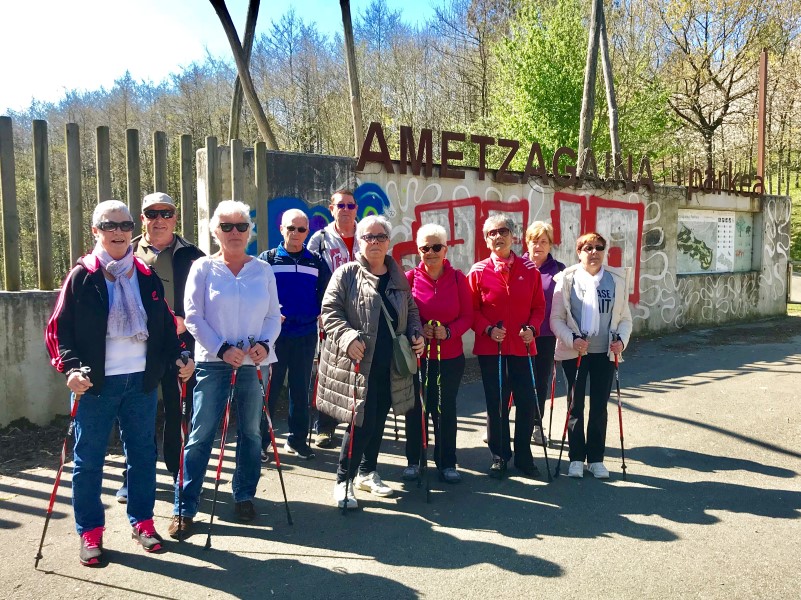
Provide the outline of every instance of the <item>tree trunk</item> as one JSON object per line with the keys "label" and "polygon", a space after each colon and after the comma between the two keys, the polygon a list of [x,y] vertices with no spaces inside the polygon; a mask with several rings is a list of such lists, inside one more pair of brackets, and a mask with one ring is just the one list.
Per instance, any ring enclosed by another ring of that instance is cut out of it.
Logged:
{"label": "tree trunk", "polygon": [[580,178],[584,174],[585,151],[591,147],[591,138],[594,113],[594,99],[599,41],[599,29],[598,25],[599,15],[598,7],[603,0],[593,0],[592,12],[590,24],[582,103],[580,119],[580,124],[578,154],[578,167],[577,174]]}
{"label": "tree trunk", "polygon": [[619,138],[618,113],[614,83],[611,58],[609,53],[608,42],[604,9],[602,2],[598,2],[599,18],[599,38],[601,58],[609,116],[609,126],[611,147],[613,156],[617,156],[621,155],[621,147]]}
{"label": "tree trunk", "polygon": [[253,83],[239,38],[228,11],[224,0],[209,0],[217,13],[223,27],[232,50],[238,72],[243,88],[244,95],[255,118],[260,134],[270,150],[278,150],[278,144],[273,134],[268,120],[260,103]]}
{"label": "tree trunk", "polygon": [[355,56],[355,49],[349,0],[340,0],[344,33],[344,39],[346,54],[346,63],[348,72],[351,95],[351,107],[353,123],[354,136],[355,156],[359,156],[364,139],[363,124],[360,89]]}
{"label": "tree trunk", "polygon": [[[229,124],[228,140],[239,139],[239,131],[243,94],[240,78],[237,74],[234,85],[234,90],[231,102]],[[250,0],[249,2],[245,28],[244,43],[244,49],[245,61],[249,69],[249,65],[255,33],[256,24],[259,10],[260,0]]]}

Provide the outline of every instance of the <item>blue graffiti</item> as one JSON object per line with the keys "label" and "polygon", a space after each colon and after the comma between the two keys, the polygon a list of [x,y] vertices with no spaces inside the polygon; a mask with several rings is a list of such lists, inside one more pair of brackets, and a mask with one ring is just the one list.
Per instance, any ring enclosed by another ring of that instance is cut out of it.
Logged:
{"label": "blue graffiti", "polygon": [[369,182],[359,185],[353,193],[359,207],[359,219],[372,214],[379,215],[383,214],[385,208],[389,206],[390,202],[384,190],[376,183]]}

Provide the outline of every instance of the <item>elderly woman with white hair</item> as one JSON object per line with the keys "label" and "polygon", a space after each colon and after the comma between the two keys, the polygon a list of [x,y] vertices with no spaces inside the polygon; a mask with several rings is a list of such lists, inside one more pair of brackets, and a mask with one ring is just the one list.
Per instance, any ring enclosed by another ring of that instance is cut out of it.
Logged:
{"label": "elderly woman with white hair", "polygon": [[360,220],[356,233],[360,249],[354,260],[339,267],[333,274],[323,300],[321,317],[326,335],[321,354],[317,400],[318,410],[343,422],[352,423],[343,439],[333,497],[339,507],[358,508],[353,487],[380,496],[391,496],[394,490],[383,482],[377,471],[377,461],[388,411],[392,407],[396,414],[406,414],[414,405],[414,390],[411,375],[400,373],[393,364],[393,336],[407,336],[412,339],[413,350],[419,354],[424,350],[423,338],[414,334],[421,329],[417,308],[403,270],[389,255],[391,225],[385,217],[372,215]]}
{"label": "elderly woman with white hair", "polygon": [[530,260],[516,255],[512,250],[514,223],[509,217],[501,214],[488,217],[483,226],[483,233],[487,246],[491,253],[490,257],[473,265],[468,276],[473,298],[475,342],[473,352],[478,358],[485,393],[488,427],[488,443],[493,459],[489,472],[491,477],[499,478],[503,476],[512,457],[512,448],[510,443],[509,398],[513,394],[516,411],[514,441],[514,465],[524,476],[537,477],[539,472],[533,460],[530,444],[536,414],[533,385],[528,362],[528,354],[536,355],[535,337],[539,334],[545,311],[545,302],[540,273]]}
{"label": "elderly woman with white hair", "polygon": [[[193,263],[187,282],[185,294],[186,327],[196,340],[197,381],[193,396],[193,412],[191,429],[184,453],[184,485],[181,495],[176,482],[174,517],[168,531],[172,538],[191,533],[198,506],[203,480],[217,429],[225,410],[233,370],[238,369],[235,393],[237,416],[237,453],[232,486],[236,517],[245,523],[256,518],[254,501],[261,468],[260,458],[261,444],[260,423],[263,401],[255,366],[276,361],[271,349],[280,333],[280,310],[274,274],[269,264],[245,253],[253,232],[249,205],[228,199],[219,204],[210,221],[210,228],[220,250],[217,254],[199,259]],[[252,336],[259,342],[250,348],[247,340]],[[244,348],[237,348],[238,342],[243,342]]]}
{"label": "elderly woman with white hair", "polygon": [[[423,422],[428,423],[428,414],[432,417],[435,439],[434,460],[442,480],[448,483],[459,483],[462,477],[457,470],[456,447],[457,426],[456,401],[465,366],[462,337],[472,326],[473,314],[471,290],[464,274],[451,266],[447,258],[447,232],[441,225],[425,224],[418,230],[416,238],[420,259],[418,266],[406,273],[423,325],[423,335],[426,341],[421,377],[425,387],[426,416],[423,420],[421,403],[416,400],[414,409],[406,415],[406,448],[407,466],[403,473],[403,479],[409,481],[416,479],[420,476],[423,433]],[[415,379],[415,389],[420,385]]]}
{"label": "elderly woman with white hair", "polygon": [[[66,384],[76,397],[74,464],[72,483],[73,504],[77,531],[81,538],[79,560],[84,565],[98,565],[102,559],[105,517],[101,494],[104,462],[110,431],[118,420],[126,459],[129,488],[127,511],[133,537],[148,553],[162,549],[162,541],[153,524],[157,453],[155,439],[157,388],[168,364],[175,361],[180,378],[187,380],[195,367],[190,359],[185,366],[180,356],[184,346],[178,338],[174,316],[164,298],[163,286],[157,275],[132,253],[131,244],[134,222],[127,206],[118,200],[108,200],[97,205],[92,216],[92,232],[97,242],[92,252],[81,258],[65,279],[55,310],[47,325],[46,342],[53,366],[67,377]],[[84,374],[81,367],[90,367],[90,374]]]}

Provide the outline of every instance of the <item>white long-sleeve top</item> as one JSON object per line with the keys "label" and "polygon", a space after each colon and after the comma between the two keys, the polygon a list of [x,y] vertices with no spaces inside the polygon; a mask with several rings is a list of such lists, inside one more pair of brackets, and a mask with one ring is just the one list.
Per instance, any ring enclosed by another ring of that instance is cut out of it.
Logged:
{"label": "white long-sleeve top", "polygon": [[[241,339],[248,350],[248,336],[254,336],[257,341],[269,341],[270,351],[266,364],[275,362],[276,358],[273,349],[281,329],[281,318],[275,277],[270,264],[255,258],[246,263],[238,275],[234,275],[222,260],[203,256],[192,264],[186,284],[184,302],[186,327],[197,342],[195,356],[196,362],[220,362],[217,353],[225,342],[235,346]],[[249,355],[242,364],[254,365]]]}

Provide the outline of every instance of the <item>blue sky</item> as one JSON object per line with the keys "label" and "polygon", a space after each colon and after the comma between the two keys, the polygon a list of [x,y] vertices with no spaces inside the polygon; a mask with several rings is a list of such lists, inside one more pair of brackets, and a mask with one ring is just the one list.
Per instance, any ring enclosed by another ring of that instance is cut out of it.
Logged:
{"label": "blue sky", "polygon": [[[212,54],[230,57],[230,50],[221,25],[210,3],[204,0],[78,0],[72,3],[61,0],[15,1],[3,3],[3,33],[0,37],[0,113],[28,108],[32,99],[56,101],[69,89],[90,90],[109,86],[129,69],[134,79],[158,81],[196,60],[203,60],[207,48]],[[341,30],[341,15],[338,0],[264,0],[260,7],[257,34],[267,31],[271,22],[278,19],[292,6],[304,21],[316,20],[321,31],[331,33]],[[433,5],[440,5],[440,0],[385,0],[391,10],[401,10],[405,21],[409,23],[421,22],[433,16]],[[227,5],[238,30],[243,31],[248,0],[228,0]],[[370,0],[351,0],[351,10],[354,17],[370,4]]]}

